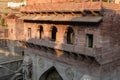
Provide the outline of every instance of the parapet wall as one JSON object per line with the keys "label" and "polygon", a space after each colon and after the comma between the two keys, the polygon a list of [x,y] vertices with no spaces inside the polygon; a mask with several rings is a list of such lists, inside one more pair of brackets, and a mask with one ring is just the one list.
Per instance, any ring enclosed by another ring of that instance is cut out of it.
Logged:
{"label": "parapet wall", "polygon": [[[69,3],[73,2],[77,3],[81,2],[79,3],[84,2],[93,2],[92,0],[36,0],[38,1],[32,0],[26,0],[27,5],[30,5],[44,3]],[[120,3],[120,0],[113,0],[112,2],[109,0],[107,0],[111,2],[109,3],[113,3],[118,4]],[[101,0],[94,0],[94,2],[101,2],[103,1]]]}

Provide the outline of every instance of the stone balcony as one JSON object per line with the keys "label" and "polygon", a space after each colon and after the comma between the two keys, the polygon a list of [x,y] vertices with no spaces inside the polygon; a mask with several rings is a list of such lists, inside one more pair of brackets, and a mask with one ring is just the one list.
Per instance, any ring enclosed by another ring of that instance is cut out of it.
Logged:
{"label": "stone balcony", "polygon": [[44,47],[51,48],[63,51],[71,52],[74,53],[81,54],[89,56],[91,56],[95,57],[97,53],[98,55],[102,54],[97,52],[99,50],[96,48],[89,48],[84,45],[80,45],[74,44],[75,45],[71,44],[64,43],[54,42],[49,40],[47,41],[48,40],[34,39],[30,39],[25,42],[30,43],[31,43],[35,45],[39,45]]}
{"label": "stone balcony", "polygon": [[[29,49],[33,51],[34,51],[34,50],[39,52],[39,50],[43,50],[47,52],[44,54],[43,53],[44,56],[48,54],[47,53],[48,49],[51,53],[58,52],[60,51],[62,54],[62,52],[66,54],[70,54],[74,56],[77,55],[75,56],[79,55],[81,56],[83,55],[87,57],[94,57],[98,63],[99,62],[100,64],[104,64],[112,61],[115,59],[111,59],[111,55],[107,54],[105,54],[103,50],[105,48],[99,47],[99,48],[97,47],[89,48],[83,45],[73,44],[75,45],[71,44],[63,43],[55,42],[48,40],[34,39],[30,39],[26,41],[21,41],[21,43],[23,43],[27,48],[25,49]],[[37,54],[39,54],[38,52]]]}

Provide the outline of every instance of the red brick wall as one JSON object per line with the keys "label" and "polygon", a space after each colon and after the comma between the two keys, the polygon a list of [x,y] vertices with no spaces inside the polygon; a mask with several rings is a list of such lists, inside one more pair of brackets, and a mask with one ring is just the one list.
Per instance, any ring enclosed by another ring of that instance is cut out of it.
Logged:
{"label": "red brick wall", "polygon": [[24,29],[23,20],[15,19],[6,19],[7,25],[8,25],[9,33],[9,39],[12,40],[23,40],[24,38],[24,33],[23,35]]}

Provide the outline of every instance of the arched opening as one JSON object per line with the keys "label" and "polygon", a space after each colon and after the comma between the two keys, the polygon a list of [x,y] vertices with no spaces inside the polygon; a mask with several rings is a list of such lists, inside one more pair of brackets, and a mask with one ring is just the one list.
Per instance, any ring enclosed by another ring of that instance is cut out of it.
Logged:
{"label": "arched opening", "polygon": [[74,32],[72,28],[70,27],[67,28],[66,36],[66,40],[68,44],[73,44],[74,42]]}
{"label": "arched opening", "polygon": [[39,26],[37,31],[37,35],[38,39],[44,39],[44,35],[43,26]]}
{"label": "arched opening", "polygon": [[51,39],[52,41],[56,41],[56,39],[57,29],[54,25],[51,30]]}
{"label": "arched opening", "polygon": [[54,67],[51,68],[44,73],[43,74],[40,78],[39,80],[64,80],[62,78]]}

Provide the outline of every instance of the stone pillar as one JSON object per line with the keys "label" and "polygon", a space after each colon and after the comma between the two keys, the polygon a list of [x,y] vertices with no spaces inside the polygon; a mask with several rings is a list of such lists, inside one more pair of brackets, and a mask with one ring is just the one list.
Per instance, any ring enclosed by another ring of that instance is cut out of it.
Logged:
{"label": "stone pillar", "polygon": [[30,71],[29,68],[31,64],[32,66],[31,62],[32,63],[31,57],[27,55],[24,57],[23,68],[23,76],[24,74],[23,80],[29,80],[30,79],[29,76],[30,75],[29,72]]}
{"label": "stone pillar", "polygon": [[15,42],[11,41],[9,41],[9,45],[8,46],[10,51],[12,55],[15,55]]}

